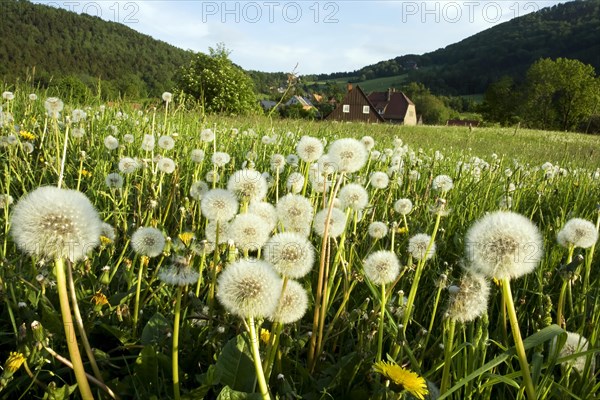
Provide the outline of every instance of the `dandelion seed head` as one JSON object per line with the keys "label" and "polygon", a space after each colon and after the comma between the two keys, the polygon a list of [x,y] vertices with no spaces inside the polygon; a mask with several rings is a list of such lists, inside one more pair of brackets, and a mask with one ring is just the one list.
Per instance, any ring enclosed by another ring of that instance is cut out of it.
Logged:
{"label": "dandelion seed head", "polygon": [[154,149],[155,145],[155,140],[154,136],[146,134],[143,139],[142,142],[141,146],[142,150],[147,151],[151,151]]}
{"label": "dandelion seed head", "polygon": [[557,233],[557,241],[561,246],[566,247],[573,246],[583,248],[589,248],[597,242],[598,238],[598,232],[594,224],[587,220],[579,218],[572,218],[566,222],[562,229]]}
{"label": "dandelion seed head", "polygon": [[435,253],[436,247],[434,242],[428,252],[427,249],[431,240],[431,236],[422,233],[415,235],[409,239],[408,250],[411,254],[416,260],[427,259],[431,259]]}
{"label": "dandelion seed head", "polygon": [[368,235],[375,239],[381,239],[385,237],[388,233],[388,226],[384,223],[380,221],[375,221],[371,223],[370,222],[368,229]]}
{"label": "dandelion seed head", "polygon": [[166,241],[162,232],[156,228],[150,227],[139,227],[134,233],[131,238],[131,245],[133,249],[137,254],[151,258],[160,255],[165,247]]}
{"label": "dandelion seed head", "polygon": [[412,201],[409,199],[403,198],[405,199],[400,199],[395,202],[394,205],[394,210],[400,214],[405,215],[409,214],[412,210],[413,206]]}
{"label": "dandelion seed head", "polygon": [[299,141],[296,146],[296,152],[299,158],[308,163],[313,162],[319,159],[323,153],[324,149],[323,143],[318,138],[307,136],[303,136]]}
{"label": "dandelion seed head", "polygon": [[284,324],[289,324],[300,320],[306,313],[308,306],[308,296],[306,291],[300,283],[294,280],[288,280],[285,289],[282,294],[278,306],[273,314],[269,316],[269,319]]}
{"label": "dandelion seed head", "polygon": [[475,222],[467,232],[465,239],[465,249],[468,269],[492,278],[501,279],[506,279],[516,278],[532,272],[539,263],[543,254],[543,242],[538,228],[527,218],[519,214],[507,211],[499,211],[488,214]]}
{"label": "dandelion seed head", "polygon": [[465,323],[473,320],[487,312],[488,301],[490,292],[490,283],[487,278],[479,274],[466,271],[460,281],[459,286],[454,286],[453,289],[449,288],[450,297],[447,310],[448,318]]}
{"label": "dandelion seed head", "polygon": [[205,154],[204,150],[200,149],[193,149],[191,152],[190,157],[193,162],[198,164],[203,162],[204,158],[205,158]]}
{"label": "dandelion seed head", "polygon": [[275,173],[279,172],[280,173],[284,170],[286,162],[285,161],[285,157],[281,154],[273,154],[271,157],[270,162],[271,170]]}
{"label": "dandelion seed head", "polygon": [[261,201],[266,196],[268,189],[267,182],[264,176],[259,171],[248,169],[243,169],[235,172],[231,175],[228,181],[227,188],[239,198],[251,201]]}
{"label": "dandelion seed head", "polygon": [[453,180],[447,175],[437,175],[433,180],[432,184],[432,188],[439,191],[443,193],[447,192],[454,187]]}
{"label": "dandelion seed head", "polygon": [[210,142],[214,141],[215,137],[215,133],[210,128],[206,128],[206,129],[201,130],[200,134],[200,138],[202,142]]}
{"label": "dandelion seed head", "polygon": [[232,220],[237,213],[239,206],[238,201],[235,196],[231,191],[223,189],[212,189],[204,195],[201,201],[201,210],[203,215],[209,220],[226,221]]}
{"label": "dandelion seed head", "polygon": [[122,176],[118,173],[111,173],[106,176],[105,181],[106,186],[110,188],[119,189],[123,187],[124,181]]}
{"label": "dandelion seed head", "polygon": [[236,247],[241,251],[255,251],[262,248],[269,238],[269,225],[260,216],[250,213],[238,214],[231,222],[230,227],[230,237],[234,242]]}
{"label": "dandelion seed head", "polygon": [[[582,353],[588,350],[589,344],[588,340],[584,337],[574,332],[567,332],[567,338],[565,343],[558,354],[560,358],[569,356],[575,354]],[[563,368],[574,368],[580,375],[584,372],[587,359],[588,356],[582,354],[582,356],[567,360],[561,363]],[[593,370],[595,366],[595,360],[592,356],[591,363],[591,369]],[[553,341],[553,348],[556,348],[556,337]]]}
{"label": "dandelion seed head", "polygon": [[119,143],[118,139],[111,135],[110,135],[106,137],[105,136],[104,143],[105,147],[109,150],[111,151],[116,149],[119,147]]}
{"label": "dandelion seed head", "polygon": [[395,253],[385,250],[380,250],[369,255],[363,262],[364,272],[367,278],[376,285],[382,285],[391,283],[398,277],[400,270],[400,263]]}
{"label": "dandelion seed head", "polygon": [[124,157],[120,159],[118,169],[119,167],[119,171],[125,174],[129,174],[134,172],[139,168],[139,164],[138,161],[132,158],[128,157]]}
{"label": "dandelion seed head", "polygon": [[329,219],[327,219],[328,209],[324,209],[316,213],[313,222],[313,229],[315,233],[319,236],[323,236],[325,232],[326,222],[328,222],[329,228],[328,233],[329,237],[333,238],[337,238],[344,232],[346,225],[346,213],[336,207],[331,210],[331,215]]}
{"label": "dandelion seed head", "polygon": [[276,210],[279,222],[281,223],[285,231],[302,232],[310,231],[310,224],[313,218],[313,208],[311,202],[305,197],[301,195],[288,194],[280,198],[276,205]]}
{"label": "dandelion seed head", "polygon": [[361,138],[361,141],[364,146],[367,150],[367,151],[371,151],[374,148],[375,144],[375,140],[370,136],[365,136]]}
{"label": "dandelion seed head", "polygon": [[[205,230],[205,234],[206,238],[209,242],[214,244],[218,242],[218,244],[223,244],[232,241],[230,235],[230,223],[226,221],[220,221],[212,220],[208,222]],[[216,231],[218,227],[218,232]]]}
{"label": "dandelion seed head", "polygon": [[280,278],[269,263],[261,260],[250,260],[242,259],[227,266],[221,273],[218,279],[217,298],[227,311],[242,318],[254,317],[262,318],[271,316],[277,307],[282,288],[282,283]]}
{"label": "dandelion seed head", "polygon": [[355,183],[351,183],[343,186],[340,190],[338,196],[342,204],[342,208],[349,208],[356,211],[364,209],[368,205],[369,199],[368,193],[365,188],[361,185]]}
{"label": "dandelion seed head", "polygon": [[55,97],[50,97],[45,100],[44,106],[48,114],[51,118],[58,118],[60,113],[63,109],[64,107],[64,103],[59,98]]}
{"label": "dandelion seed head", "polygon": [[28,254],[45,259],[65,258],[74,262],[84,259],[88,252],[100,244],[101,227],[102,223],[95,208],[83,193],[74,190],[60,189],[55,187],[43,186],[29,193],[19,200],[13,208],[11,218],[11,234],[20,250]]}
{"label": "dandelion seed head", "polygon": [[228,153],[222,152],[216,152],[212,154],[211,160],[214,165],[218,167],[222,167],[229,163],[231,159],[230,155]]}
{"label": "dandelion seed head", "polygon": [[162,97],[163,101],[167,102],[168,103],[172,101],[172,97],[173,97],[172,93],[168,92],[163,92]]}
{"label": "dandelion seed head", "polygon": [[263,248],[264,259],[269,262],[280,275],[293,279],[298,279],[306,275],[312,269],[315,258],[315,254],[314,247],[305,237],[293,232],[283,232],[275,235],[268,240]]}
{"label": "dandelion seed head", "polygon": [[209,188],[206,182],[202,181],[197,181],[193,183],[192,184],[190,188],[190,195],[194,200],[199,201],[203,198],[201,197],[208,192]]}
{"label": "dandelion seed head", "polygon": [[175,144],[175,143],[174,139],[170,136],[161,136],[158,140],[158,146],[163,149],[166,150],[170,150],[174,148]]}
{"label": "dandelion seed head", "polygon": [[379,189],[385,189],[389,184],[389,177],[386,173],[378,171],[371,173],[370,180],[371,184],[374,188]]}
{"label": "dandelion seed head", "polygon": [[303,188],[305,180],[304,176],[301,173],[297,172],[292,172],[288,177],[286,181],[286,187],[288,191],[294,194],[297,194],[301,192]]}
{"label": "dandelion seed head", "polygon": [[255,214],[262,218],[267,225],[269,233],[275,229],[277,222],[277,213],[275,207],[271,204],[267,202],[253,202],[249,204],[248,212]]}
{"label": "dandelion seed head", "polygon": [[162,157],[157,163],[157,168],[162,172],[168,174],[172,174],[175,170],[176,169],[176,165],[174,161],[170,158],[166,157]]}
{"label": "dandelion seed head", "polygon": [[169,285],[178,286],[184,286],[196,283],[199,277],[199,273],[191,268],[187,263],[182,263],[177,261],[165,268],[161,268],[159,275],[159,279]]}
{"label": "dandelion seed head", "polygon": [[343,138],[335,141],[330,145],[328,153],[331,162],[336,165],[338,170],[345,173],[352,173],[361,169],[366,163],[368,156],[367,150],[361,142],[352,138]]}

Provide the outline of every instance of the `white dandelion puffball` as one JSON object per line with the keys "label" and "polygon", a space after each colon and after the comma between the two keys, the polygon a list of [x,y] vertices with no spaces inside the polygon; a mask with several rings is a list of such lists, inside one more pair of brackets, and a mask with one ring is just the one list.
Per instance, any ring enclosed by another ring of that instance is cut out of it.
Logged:
{"label": "white dandelion puffball", "polygon": [[263,248],[264,259],[273,265],[274,269],[281,275],[288,278],[296,279],[304,277],[312,269],[315,259],[315,251],[313,246],[304,236],[291,232],[283,232],[275,235],[269,239]]}
{"label": "white dandelion puffball", "polygon": [[204,195],[201,201],[201,210],[203,215],[209,220],[224,221],[228,221],[234,218],[237,213],[239,205],[238,201],[235,196],[231,191],[223,189],[212,189]]}
{"label": "white dandelion puffball", "polygon": [[218,167],[222,167],[229,163],[231,158],[229,154],[224,152],[214,152],[211,158],[212,163]]}
{"label": "white dandelion puffball", "polygon": [[413,208],[413,204],[411,200],[409,199],[403,198],[405,199],[400,199],[395,202],[394,206],[394,210],[400,214],[402,215],[406,215],[410,213],[411,212]]}
{"label": "white dandelion puffball", "polygon": [[[589,342],[585,337],[573,332],[567,332],[567,338],[565,343],[558,354],[560,358],[569,356],[575,354],[582,353],[588,350]],[[582,354],[582,356],[567,360],[561,363],[563,367],[571,367],[581,374],[584,372],[586,362],[588,356]],[[592,356],[591,365],[591,369],[593,370],[595,366],[594,358]],[[556,345],[556,337],[553,342],[553,349]]]}
{"label": "white dandelion puffball", "polygon": [[239,199],[246,199],[250,201],[261,201],[266,196],[268,189],[267,182],[264,176],[259,171],[248,169],[242,169],[244,170],[239,170],[233,173],[228,180],[227,189],[236,194]]}
{"label": "white dandelion puffball", "polygon": [[190,156],[192,161],[197,164],[202,163],[205,157],[205,153],[204,150],[200,149],[193,149],[191,152]]}
{"label": "white dandelion puffball", "polygon": [[277,224],[277,213],[275,207],[271,203],[265,202],[251,202],[248,208],[248,212],[255,214],[261,217],[268,227],[268,231],[271,232],[274,230]]}
{"label": "white dandelion puffball", "polygon": [[30,93],[28,97],[30,101],[36,101],[38,98],[37,94],[33,93]]}
{"label": "white dandelion puffball", "polygon": [[159,275],[159,279],[169,285],[178,286],[186,286],[197,282],[199,277],[199,273],[191,268],[190,267],[187,262],[180,263],[176,261],[175,263],[171,265],[166,268],[161,268]]}
{"label": "white dandelion puffball", "polygon": [[416,260],[429,259],[433,257],[436,247],[434,242],[431,247],[428,252],[427,249],[431,240],[431,236],[424,234],[417,234],[409,239],[408,250],[411,254]]}
{"label": "white dandelion puffball", "polygon": [[310,225],[313,218],[313,208],[309,199],[301,195],[288,194],[280,198],[276,205],[276,209],[278,220],[283,226],[285,231],[305,232],[307,227],[310,233]]}
{"label": "white dandelion puffball", "polygon": [[102,236],[110,240],[110,241],[114,241],[116,237],[116,235],[114,227],[108,223],[102,222],[101,227],[101,236]]}
{"label": "white dandelion puffball", "polygon": [[381,239],[385,237],[388,233],[388,226],[384,223],[380,221],[375,221],[371,223],[370,222],[368,229],[368,235],[375,239]]}
{"label": "white dandelion puffball", "polygon": [[313,162],[319,159],[323,154],[324,148],[323,144],[320,139],[313,137],[307,136],[303,136],[299,141],[296,146],[296,152],[299,158],[308,163]]}
{"label": "white dandelion puffball", "polygon": [[292,280],[288,280],[285,289],[281,295],[281,299],[278,303],[278,306],[273,314],[269,316],[269,319],[284,324],[288,324],[296,322],[304,316],[308,307],[308,296],[306,291],[299,282]]}
{"label": "white dandelion puffball", "polygon": [[433,180],[432,185],[432,189],[440,191],[444,193],[448,191],[454,187],[452,178],[451,178],[447,175],[437,175]]}
{"label": "white dandelion puffball", "polygon": [[205,180],[209,183],[213,183],[221,181],[220,180],[220,175],[217,171],[213,170],[211,170],[207,172],[205,176]]}
{"label": "white dandelion puffball", "polygon": [[95,208],[84,194],[75,190],[60,189],[55,187],[45,186],[32,191],[19,200],[12,210],[11,221],[11,234],[20,250],[28,254],[43,258],[65,258],[74,262],[84,259],[87,253],[99,245],[102,223]]}
{"label": "white dandelion puffball", "polygon": [[275,173],[279,172],[280,174],[284,169],[286,164],[285,159],[285,157],[281,154],[273,154],[271,157],[270,162],[271,170]]}
{"label": "white dandelion puffball", "polygon": [[22,145],[23,150],[26,154],[30,154],[33,153],[34,149],[34,147],[32,143],[28,142],[23,142]]}
{"label": "white dandelion puffball", "polygon": [[161,254],[165,246],[166,241],[162,232],[156,228],[150,227],[139,227],[131,238],[131,245],[133,249],[137,254],[148,257],[155,257]]}
{"label": "white dandelion puffball", "polygon": [[421,175],[417,170],[411,170],[409,173],[408,177],[409,181],[415,182],[416,181],[420,179]]}
{"label": "white dandelion puffball", "polygon": [[203,129],[200,133],[200,140],[203,142],[210,142],[214,141],[215,137],[215,134],[211,129],[207,128],[208,129]]}
{"label": "white dandelion puffball", "polygon": [[190,188],[190,195],[193,199],[197,201],[201,200],[203,195],[208,192],[209,188],[206,182],[202,181],[197,181],[193,183],[192,184]]}
{"label": "white dandelion puffball", "polygon": [[238,215],[230,222],[230,238],[238,249],[244,252],[251,251],[255,251],[263,247],[269,238],[270,231],[268,225],[259,215],[248,213]]}
{"label": "white dandelion puffball", "polygon": [[154,149],[155,145],[155,138],[151,135],[146,134],[143,139],[142,142],[141,146],[142,150],[147,151],[151,151]]}
{"label": "white dandelion puffball", "polygon": [[329,228],[328,233],[329,237],[334,238],[338,237],[344,232],[346,225],[346,213],[338,208],[332,208],[329,220],[327,218],[329,210],[328,209],[324,209],[316,213],[313,223],[313,229],[316,234],[322,237],[325,233],[326,221],[328,221]]}
{"label": "white dandelion puffball", "polygon": [[105,180],[105,184],[110,188],[119,189],[123,187],[124,181],[122,176],[118,173],[111,173],[106,176]]}
{"label": "white dandelion puffball", "polygon": [[158,140],[158,146],[163,149],[166,150],[170,150],[174,148],[175,144],[175,143],[174,139],[170,136],[161,136]]}
{"label": "white dandelion puffball", "polygon": [[337,169],[341,172],[346,173],[352,173],[358,171],[366,164],[368,156],[367,150],[361,142],[352,138],[343,138],[335,141],[330,145],[328,153],[331,162],[336,165]]}
{"label": "white dandelion puffball", "polygon": [[172,159],[167,157],[162,157],[157,163],[157,167],[160,171],[165,173],[167,174],[171,174],[175,171],[176,167],[175,163]]}
{"label": "white dandelion puffball", "polygon": [[286,158],[286,163],[292,167],[298,167],[299,159],[299,157],[295,154],[288,154]]}
{"label": "white dandelion puffball", "polygon": [[303,188],[305,180],[304,176],[301,173],[297,172],[292,172],[288,177],[286,181],[286,187],[288,191],[294,194],[297,194],[301,192]]}
{"label": "white dandelion puffball", "polygon": [[385,173],[380,171],[376,171],[371,174],[370,179],[371,184],[374,188],[379,189],[385,189],[389,184],[389,176]]}
{"label": "white dandelion puffball", "polygon": [[361,139],[362,144],[364,145],[367,150],[367,151],[371,151],[374,148],[375,144],[375,140],[370,136],[365,136],[361,138]]}
{"label": "white dandelion puffball", "polygon": [[447,312],[448,318],[464,323],[471,321],[484,314],[487,310],[490,291],[490,283],[489,279],[479,274],[466,271],[460,281],[460,283],[456,290],[450,290],[450,297]]}
{"label": "white dandelion puffball", "polygon": [[223,244],[230,242],[230,226],[229,222],[224,221],[220,222],[219,221],[211,220],[207,225],[205,231],[205,235],[207,240],[211,243]]}
{"label": "white dandelion puffball", "polygon": [[104,140],[104,144],[107,149],[112,151],[113,150],[117,149],[119,147],[119,143],[118,139],[111,135],[108,135]]}
{"label": "white dandelion puffball", "polygon": [[74,127],[71,132],[71,137],[76,138],[78,139],[83,137],[85,134],[85,129],[80,127]]}
{"label": "white dandelion puffball", "polygon": [[120,172],[121,172],[125,174],[129,174],[135,172],[139,167],[139,165],[138,161],[132,158],[128,157],[124,157],[120,159],[118,167]]}
{"label": "white dandelion puffball", "polygon": [[527,218],[519,214],[507,211],[498,211],[485,216],[473,224],[466,234],[465,241],[465,250],[468,269],[492,278],[500,279],[508,279],[520,277],[533,271],[539,263],[543,254],[543,244],[541,235],[537,227]]}
{"label": "white dandelion puffball", "polygon": [[583,248],[589,248],[597,242],[598,238],[598,232],[594,224],[587,220],[579,218],[573,218],[566,222],[562,229],[557,233],[557,242],[564,247],[569,247],[571,246]]}
{"label": "white dandelion puffball", "polygon": [[10,101],[14,99],[14,93],[9,91],[6,91],[2,93],[2,98],[8,101]]}
{"label": "white dandelion puffball", "polygon": [[391,283],[398,277],[400,270],[400,263],[395,253],[387,250],[381,250],[371,254],[364,260],[363,265],[365,275],[370,281],[377,285],[382,285]]}
{"label": "white dandelion puffball", "polygon": [[123,136],[123,140],[124,142],[129,144],[133,143],[135,138],[134,137],[132,134],[126,134],[124,135]]}
{"label": "white dandelion puffball", "polygon": [[343,208],[349,208],[353,210],[362,210],[367,206],[369,201],[369,197],[367,192],[365,188],[361,185],[355,183],[351,183],[343,186],[340,190],[338,196],[341,202]]}
{"label": "white dandelion puffball", "polygon": [[172,101],[172,97],[173,97],[172,93],[168,92],[164,92],[162,95],[162,97],[163,101],[167,102],[167,103]]}
{"label": "white dandelion puffball", "polygon": [[271,316],[275,311],[278,304],[282,288],[282,283],[281,279],[270,264],[261,260],[248,260],[242,259],[227,266],[221,273],[218,279],[217,298],[227,311],[242,318],[263,318]]}
{"label": "white dandelion puffball", "polygon": [[48,114],[51,118],[57,118],[64,107],[64,103],[59,98],[55,97],[50,97],[45,100],[44,106]]}

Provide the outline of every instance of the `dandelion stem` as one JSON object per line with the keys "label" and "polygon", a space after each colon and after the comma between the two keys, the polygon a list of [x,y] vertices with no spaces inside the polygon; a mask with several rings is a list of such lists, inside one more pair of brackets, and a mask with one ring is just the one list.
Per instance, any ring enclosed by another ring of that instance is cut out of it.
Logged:
{"label": "dandelion stem", "polygon": [[95,377],[101,382],[104,383],[102,376],[99,369],[94,355],[87,337],[83,323],[82,317],[78,305],[73,278],[71,264],[67,262],[67,271],[68,287],[70,292],[72,305],[73,305],[73,313],[75,320],[84,349],[89,360]]}
{"label": "dandelion stem", "polygon": [[520,365],[526,392],[529,399],[534,400],[537,398],[535,389],[531,375],[523,342],[521,335],[515,308],[510,286],[510,282],[509,278],[502,278],[502,284],[503,296],[505,299],[515,346]]}
{"label": "dandelion stem", "polygon": [[134,305],[133,324],[133,331],[135,336],[137,329],[139,315],[139,308],[140,300],[141,284],[143,276],[143,272],[148,261],[148,257],[142,256],[140,259],[140,263],[137,280],[136,287],[136,292]]}
{"label": "dandelion stem", "polygon": [[381,284],[381,306],[379,319],[378,340],[378,345],[377,349],[376,362],[381,361],[382,356],[383,338],[384,324],[386,308],[386,293],[385,284]]}
{"label": "dandelion stem", "polygon": [[174,396],[175,400],[179,400],[180,398],[179,371],[178,373],[178,351],[179,333],[180,317],[181,303],[182,293],[183,287],[178,285],[176,303],[174,313],[174,320],[172,342],[172,370],[173,384]]}
{"label": "dandelion stem", "polygon": [[94,399],[86,375],[74,332],[72,331],[73,323],[68,295],[64,261],[61,257],[55,260],[55,272],[62,317],[64,325],[66,340],[73,368],[81,395],[84,400]]}
{"label": "dandelion stem", "polygon": [[248,321],[247,325],[250,337],[251,345],[251,349],[259,386],[261,394],[263,400],[270,400],[269,392],[262,366],[260,356],[259,344],[255,324],[254,317],[248,317]]}
{"label": "dandelion stem", "polygon": [[452,361],[452,357],[454,340],[456,321],[453,319],[449,319],[445,325],[446,329],[445,330],[444,356],[444,363],[440,393],[443,394],[449,389],[450,381],[450,370]]}

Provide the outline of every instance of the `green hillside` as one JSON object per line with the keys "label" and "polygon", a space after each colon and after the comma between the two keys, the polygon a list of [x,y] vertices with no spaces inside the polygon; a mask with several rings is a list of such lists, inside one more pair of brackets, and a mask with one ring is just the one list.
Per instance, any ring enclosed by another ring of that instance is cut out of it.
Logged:
{"label": "green hillside", "polygon": [[[482,93],[490,83],[497,81],[503,76],[510,76],[519,81],[529,66],[538,59],[544,57],[577,59],[600,70],[600,0],[581,0],[553,6],[503,23],[439,50],[421,55],[406,55],[365,67],[357,71],[336,73],[316,76],[317,80],[343,79],[360,81],[363,86],[374,84],[371,79],[399,76],[399,80],[417,81],[423,83],[437,93],[456,94],[471,94]],[[409,68],[416,63],[417,69]]]}
{"label": "green hillside", "polygon": [[78,14],[60,9],[18,0],[1,0],[0,5],[0,14],[2,18],[0,25],[0,80],[7,82],[25,78],[35,66],[35,80],[45,86],[52,79],[59,79],[70,74],[91,87],[97,84],[98,77],[102,80],[103,91],[127,93],[133,96],[156,95],[173,88],[174,72],[191,58],[191,53],[139,33],[124,25],[83,14]]}

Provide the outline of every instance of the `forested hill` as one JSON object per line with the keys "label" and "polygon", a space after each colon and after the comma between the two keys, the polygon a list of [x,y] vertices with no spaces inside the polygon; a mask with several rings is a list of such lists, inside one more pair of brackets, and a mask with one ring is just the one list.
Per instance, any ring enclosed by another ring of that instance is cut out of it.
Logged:
{"label": "forested hill", "polygon": [[[498,25],[442,49],[421,55],[406,55],[365,67],[357,71],[317,76],[318,80],[324,80],[347,77],[363,80],[406,74],[406,80],[422,82],[436,93],[460,94],[482,93],[489,84],[506,75],[520,81],[530,65],[541,57],[555,58],[560,57],[576,59],[593,66],[600,72],[600,0],[579,0],[542,9],[538,11]],[[410,69],[416,64],[418,70]]]}
{"label": "forested hill", "polygon": [[25,78],[28,69],[35,67],[35,79],[45,86],[51,78],[58,79],[71,75],[91,87],[101,78],[104,91],[115,91],[133,96],[156,95],[173,88],[174,72],[191,58],[191,53],[135,31],[124,25],[83,14],[78,14],[60,9],[19,0],[0,0],[0,80],[8,82]]}

